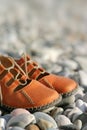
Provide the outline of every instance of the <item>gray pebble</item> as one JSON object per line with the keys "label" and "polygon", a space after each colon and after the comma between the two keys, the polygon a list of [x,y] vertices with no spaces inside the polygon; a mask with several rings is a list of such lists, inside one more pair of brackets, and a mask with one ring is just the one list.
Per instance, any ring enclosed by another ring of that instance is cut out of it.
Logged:
{"label": "gray pebble", "polygon": [[46,130],[60,130],[57,128],[49,128]]}
{"label": "gray pebble", "polygon": [[15,127],[9,127],[5,130],[26,130],[22,128],[17,126],[13,126]]}
{"label": "gray pebble", "polygon": [[78,56],[74,59],[76,59],[76,61],[78,61],[83,70],[87,72],[87,57],[82,56]]}
{"label": "gray pebble", "polygon": [[87,122],[82,128],[81,130],[87,130]]}
{"label": "gray pebble", "polygon": [[80,86],[79,85],[77,92],[75,94],[75,100],[80,99],[82,99],[84,95],[84,91],[83,93],[84,89]]}
{"label": "gray pebble", "polygon": [[77,119],[81,120],[82,122],[83,127],[87,122],[86,118],[87,120],[87,113],[81,113],[83,114],[79,115]]}
{"label": "gray pebble", "polygon": [[64,60],[62,61],[63,63],[62,64],[72,70],[76,70],[78,68],[78,64],[73,60],[69,59]]}
{"label": "gray pebble", "polygon": [[10,114],[6,114],[3,116],[1,117],[4,118],[6,121],[7,123],[12,117],[12,115]]}
{"label": "gray pebble", "polygon": [[24,128],[26,128],[24,127],[33,122],[36,122],[35,118],[33,114],[29,114],[25,113],[24,114],[16,115],[18,116],[13,116],[8,122],[6,127],[8,128],[9,126],[13,126],[18,124],[20,126],[21,124],[22,128]]}
{"label": "gray pebble", "polygon": [[86,92],[83,97],[83,101],[87,103],[87,92]]}
{"label": "gray pebble", "polygon": [[41,112],[35,112],[34,115],[36,119],[36,123],[39,124],[37,123],[41,124],[43,121],[45,125],[47,122],[47,124],[52,126],[52,128],[57,128],[57,124],[55,120],[49,115],[45,113]]}
{"label": "gray pebble", "polygon": [[61,125],[60,130],[81,130],[79,129],[74,125],[64,125],[66,126],[62,126]]}
{"label": "gray pebble", "polygon": [[74,109],[69,109],[65,110],[64,114],[73,121],[81,114],[84,113],[77,107],[72,108]]}
{"label": "gray pebble", "polygon": [[76,108],[77,106],[82,112],[86,112],[87,110],[87,102],[86,104],[83,100],[79,99],[78,99],[75,104],[76,104]]}

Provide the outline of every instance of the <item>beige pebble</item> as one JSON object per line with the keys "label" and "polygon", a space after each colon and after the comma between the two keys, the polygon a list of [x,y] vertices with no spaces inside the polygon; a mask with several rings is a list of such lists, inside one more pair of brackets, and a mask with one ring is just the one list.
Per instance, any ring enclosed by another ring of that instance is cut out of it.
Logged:
{"label": "beige pebble", "polygon": [[29,130],[40,130],[38,126],[34,124],[31,124],[29,125],[24,129]]}
{"label": "beige pebble", "polygon": [[39,126],[41,130],[47,130],[49,128],[53,128],[53,124],[49,121],[43,119],[39,119],[38,123],[38,127]]}

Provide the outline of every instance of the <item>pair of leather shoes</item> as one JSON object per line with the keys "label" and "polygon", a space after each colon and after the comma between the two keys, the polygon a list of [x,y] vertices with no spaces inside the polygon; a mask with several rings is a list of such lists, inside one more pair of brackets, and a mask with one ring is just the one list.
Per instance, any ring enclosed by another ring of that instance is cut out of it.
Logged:
{"label": "pair of leather shoes", "polygon": [[38,64],[32,61],[28,55],[27,56],[23,56],[19,59],[15,59],[11,57],[1,55],[0,58],[0,100],[1,106],[6,108],[10,110],[10,109],[19,108],[23,108],[27,109],[31,111],[36,111],[45,109],[51,107],[51,106],[60,104],[60,103],[63,99],[61,98],[65,98],[68,96],[73,94],[73,92],[75,92],[77,88],[77,83],[74,81],[68,78],[63,77],[54,75],[47,72],[42,68],[38,66]]}

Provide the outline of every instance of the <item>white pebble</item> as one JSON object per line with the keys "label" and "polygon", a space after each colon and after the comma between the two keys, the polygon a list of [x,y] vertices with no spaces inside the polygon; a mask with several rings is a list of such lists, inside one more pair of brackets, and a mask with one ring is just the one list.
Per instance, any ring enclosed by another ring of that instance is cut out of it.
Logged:
{"label": "white pebble", "polygon": [[78,107],[82,112],[86,112],[87,108],[87,103],[83,102],[83,100],[79,99],[76,101],[76,107]]}
{"label": "white pebble", "polygon": [[57,116],[56,116],[55,120],[56,120],[58,127],[66,125],[68,125],[72,124],[70,120],[70,119],[63,115],[59,115]]}
{"label": "white pebble", "polygon": [[6,124],[6,120],[4,118],[0,118],[0,128],[3,128],[1,129],[5,130]]}
{"label": "white pebble", "polygon": [[80,70],[79,72],[81,84],[84,86],[87,86],[87,73],[84,71]]}
{"label": "white pebble", "polygon": [[77,107],[76,107],[72,109],[67,109],[64,113],[68,118],[74,121],[81,113],[82,115],[82,111]]}

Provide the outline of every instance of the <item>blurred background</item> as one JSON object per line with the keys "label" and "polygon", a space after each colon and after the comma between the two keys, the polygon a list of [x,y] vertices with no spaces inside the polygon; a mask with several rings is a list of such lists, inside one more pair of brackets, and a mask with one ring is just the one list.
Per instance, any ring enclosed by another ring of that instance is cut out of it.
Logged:
{"label": "blurred background", "polygon": [[16,56],[20,55],[24,52],[26,52],[33,56],[37,56],[37,58],[41,58],[41,57],[46,60],[51,60],[49,61],[55,62],[57,59],[61,54],[76,55],[86,55],[87,45],[87,0],[35,0],[4,0],[0,0],[0,51],[1,53],[5,53]]}

